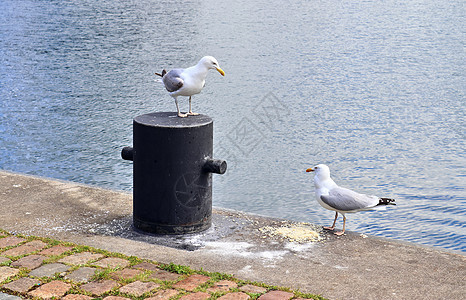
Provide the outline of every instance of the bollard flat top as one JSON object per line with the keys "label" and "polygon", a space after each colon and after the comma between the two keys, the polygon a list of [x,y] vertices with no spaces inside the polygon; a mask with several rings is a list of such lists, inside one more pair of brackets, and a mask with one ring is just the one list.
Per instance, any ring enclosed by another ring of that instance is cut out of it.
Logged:
{"label": "bollard flat top", "polygon": [[147,126],[160,127],[178,128],[189,127],[198,127],[207,125],[213,122],[209,116],[200,114],[196,116],[189,116],[184,118],[178,117],[176,112],[156,112],[140,115],[134,118],[134,122]]}

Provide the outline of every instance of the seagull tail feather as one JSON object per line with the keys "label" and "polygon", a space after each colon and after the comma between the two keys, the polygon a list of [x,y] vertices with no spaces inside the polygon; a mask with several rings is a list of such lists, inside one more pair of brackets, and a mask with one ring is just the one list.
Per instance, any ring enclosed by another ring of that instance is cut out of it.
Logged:
{"label": "seagull tail feather", "polygon": [[157,75],[161,77],[163,77],[167,72],[164,68],[161,74],[156,72],[155,71],[155,75]]}
{"label": "seagull tail feather", "polygon": [[377,206],[380,205],[397,205],[393,202],[395,202],[395,199],[387,198],[380,198],[378,203]]}

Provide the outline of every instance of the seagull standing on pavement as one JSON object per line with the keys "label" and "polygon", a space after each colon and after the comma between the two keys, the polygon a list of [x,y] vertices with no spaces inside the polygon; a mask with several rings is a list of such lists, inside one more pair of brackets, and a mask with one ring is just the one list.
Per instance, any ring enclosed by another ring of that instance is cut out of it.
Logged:
{"label": "seagull standing on pavement", "polygon": [[340,187],[331,179],[329,167],[323,164],[319,164],[312,168],[307,169],[306,172],[315,172],[314,180],[316,197],[319,204],[325,208],[336,212],[334,221],[332,227],[324,227],[324,229],[330,230],[334,230],[337,218],[340,212],[343,216],[343,230],[333,233],[340,236],[344,234],[345,230],[346,217],[345,216],[346,213],[352,213],[376,208],[377,206],[396,205],[394,199],[377,197],[372,195],[361,194],[346,188]]}
{"label": "seagull standing on pavement", "polygon": [[[162,77],[162,81],[166,89],[175,100],[177,111],[179,117],[186,117],[189,115],[199,115],[193,112],[191,106],[191,96],[200,93],[205,85],[205,79],[209,70],[214,69],[218,71],[223,76],[225,75],[224,71],[220,68],[216,59],[211,56],[205,56],[194,66],[184,69],[173,69],[169,71],[163,70],[161,74],[155,73],[157,75]],[[189,96],[189,109],[188,113],[181,113],[178,105],[177,96]]]}

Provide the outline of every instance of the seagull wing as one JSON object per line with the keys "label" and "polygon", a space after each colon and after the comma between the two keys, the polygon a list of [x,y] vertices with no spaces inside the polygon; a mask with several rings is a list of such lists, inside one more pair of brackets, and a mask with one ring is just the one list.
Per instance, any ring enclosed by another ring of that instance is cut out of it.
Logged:
{"label": "seagull wing", "polygon": [[181,75],[183,71],[182,69],[173,69],[164,75],[162,80],[168,92],[174,92],[178,90],[183,86],[184,82],[182,78],[181,79]]}
{"label": "seagull wing", "polygon": [[378,203],[378,197],[358,193],[348,189],[340,187],[336,187],[331,189],[328,195],[321,195],[321,200],[326,204],[330,206],[339,211],[346,212],[357,211],[367,209],[376,206]]}

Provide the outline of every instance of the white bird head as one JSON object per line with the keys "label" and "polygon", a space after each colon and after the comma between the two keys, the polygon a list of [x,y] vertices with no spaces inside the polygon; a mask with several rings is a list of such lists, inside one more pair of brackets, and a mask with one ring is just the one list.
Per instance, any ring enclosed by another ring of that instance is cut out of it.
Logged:
{"label": "white bird head", "polygon": [[208,69],[213,69],[217,70],[223,77],[225,74],[225,73],[220,67],[218,62],[214,57],[210,56],[204,56],[198,63],[199,66],[203,66]]}
{"label": "white bird head", "polygon": [[306,170],[306,172],[315,172],[315,177],[319,179],[321,181],[323,181],[330,178],[330,171],[328,166],[324,164],[319,164],[315,166]]}
{"label": "white bird head", "polygon": [[314,181],[315,187],[318,188],[325,187],[328,189],[337,186],[335,182],[330,178],[330,171],[328,166],[324,164],[319,164],[315,166],[306,170],[306,172],[315,172]]}

